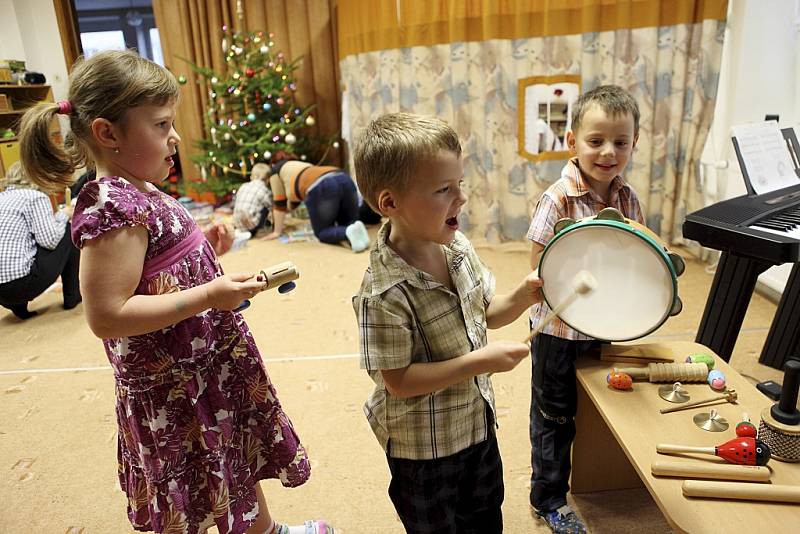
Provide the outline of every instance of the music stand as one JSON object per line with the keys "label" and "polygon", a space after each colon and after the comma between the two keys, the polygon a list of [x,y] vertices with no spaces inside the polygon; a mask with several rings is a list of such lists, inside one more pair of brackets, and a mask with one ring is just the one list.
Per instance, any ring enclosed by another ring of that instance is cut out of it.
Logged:
{"label": "music stand", "polygon": [[[793,164],[795,173],[800,180],[800,143],[793,128],[792,127],[780,129],[785,142]],[[754,196],[756,194],[742,156],[738,140],[735,136],[732,136],[732,141],[740,169],[743,176],[748,196]]]}

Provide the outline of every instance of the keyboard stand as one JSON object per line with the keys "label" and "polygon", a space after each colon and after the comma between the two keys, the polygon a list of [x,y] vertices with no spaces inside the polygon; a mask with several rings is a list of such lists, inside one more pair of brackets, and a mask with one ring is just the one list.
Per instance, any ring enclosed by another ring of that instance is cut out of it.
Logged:
{"label": "keyboard stand", "polygon": [[[711,349],[725,361],[729,362],[736,342],[759,275],[776,264],[724,251],[720,258],[695,340]],[[781,370],[786,360],[792,357],[800,356],[800,263],[796,263],[791,272],[761,352],[759,363]]]}
{"label": "keyboard stand", "polygon": [[725,361],[729,362],[757,281],[758,276],[774,264],[727,251],[723,251],[719,260],[695,341],[708,347]]}
{"label": "keyboard stand", "polygon": [[800,358],[800,263],[796,263],[793,268],[788,279],[760,356],[759,363],[778,369],[783,369],[785,361],[791,357]]}

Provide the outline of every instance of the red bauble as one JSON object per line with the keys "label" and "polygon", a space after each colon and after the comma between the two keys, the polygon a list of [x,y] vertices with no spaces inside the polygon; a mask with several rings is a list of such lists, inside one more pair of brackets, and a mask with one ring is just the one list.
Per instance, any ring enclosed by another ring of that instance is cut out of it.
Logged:
{"label": "red bauble", "polygon": [[245,70],[246,77],[252,78],[255,74],[255,70],[249,67]]}

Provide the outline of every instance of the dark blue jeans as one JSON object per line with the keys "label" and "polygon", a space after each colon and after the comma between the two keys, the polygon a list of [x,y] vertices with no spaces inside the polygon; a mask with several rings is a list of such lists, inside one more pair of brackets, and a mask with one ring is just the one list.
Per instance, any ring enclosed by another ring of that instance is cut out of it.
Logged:
{"label": "dark blue jeans", "polygon": [[358,197],[355,185],[351,177],[343,171],[326,174],[317,185],[307,192],[305,201],[314,234],[322,243],[337,244],[346,240],[345,228],[357,220],[358,212]]}
{"label": "dark blue jeans", "polygon": [[575,359],[585,352],[601,345],[596,341],[572,341],[544,334],[540,334],[530,342],[533,357],[530,420],[531,460],[533,471],[531,483],[530,502],[540,512],[550,512],[566,504],[566,495],[569,489],[568,481],[571,469],[571,448],[576,432],[574,419],[577,409],[577,395],[575,369]]}

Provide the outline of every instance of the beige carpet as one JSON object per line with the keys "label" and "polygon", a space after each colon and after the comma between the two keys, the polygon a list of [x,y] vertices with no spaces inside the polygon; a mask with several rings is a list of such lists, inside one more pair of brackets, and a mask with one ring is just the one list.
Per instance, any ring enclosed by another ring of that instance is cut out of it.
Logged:
{"label": "beige carpet", "polygon": [[[345,534],[398,533],[403,531],[387,496],[388,470],[383,455],[359,408],[371,388],[371,382],[357,364],[357,328],[349,299],[358,286],[369,255],[351,253],[347,248],[318,244],[253,241],[245,248],[221,258],[227,272],[257,269],[291,259],[302,271],[296,291],[283,296],[275,292],[260,294],[245,313],[282,401],[311,455],[313,468],[311,482],[290,491],[273,481],[263,484],[271,510],[278,519],[296,524],[307,518],[326,518]],[[92,336],[84,321],[82,305],[71,311],[62,310],[59,292],[50,291],[31,304],[41,315],[23,323],[3,309],[0,315],[0,532],[74,534],[133,532],[125,516],[125,500],[117,485],[113,380],[100,341]],[[525,362],[512,372],[494,376],[507,492],[504,507],[506,533],[550,532],[532,516],[528,504],[529,468],[528,413],[530,398],[530,362]],[[595,533],[646,532],[653,534],[671,531],[645,489],[575,497],[573,501]],[[762,380],[779,379],[782,373],[756,363],[776,306],[758,295],[753,298],[731,364],[745,374]],[[649,339],[694,339],[712,277],[699,265],[690,261],[679,285],[685,308]],[[494,249],[479,247],[479,254],[497,276],[499,292],[508,291],[528,271],[528,252],[520,245]],[[525,317],[490,335],[490,339],[522,339],[528,330]]]}

